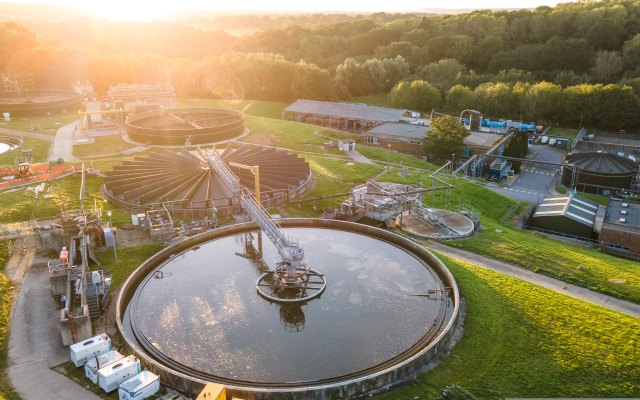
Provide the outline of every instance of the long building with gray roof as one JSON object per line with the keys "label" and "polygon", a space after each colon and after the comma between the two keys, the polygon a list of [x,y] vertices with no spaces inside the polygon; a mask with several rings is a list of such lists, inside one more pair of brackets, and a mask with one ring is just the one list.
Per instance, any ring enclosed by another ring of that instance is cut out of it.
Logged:
{"label": "long building with gray roof", "polygon": [[329,102],[312,100],[298,99],[287,107],[282,112],[282,119],[293,120],[299,122],[310,123],[323,126],[347,131],[360,132],[385,122],[395,122],[399,121],[406,116],[411,117],[411,111],[403,109],[398,109],[374,106],[358,103],[351,103]]}

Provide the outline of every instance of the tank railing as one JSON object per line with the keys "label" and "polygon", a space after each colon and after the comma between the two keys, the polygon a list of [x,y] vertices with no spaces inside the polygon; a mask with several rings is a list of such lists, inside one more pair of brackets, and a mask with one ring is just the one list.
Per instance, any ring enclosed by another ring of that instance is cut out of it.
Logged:
{"label": "tank railing", "polygon": [[241,204],[245,211],[251,216],[261,229],[276,247],[281,258],[285,262],[294,267],[302,265],[304,257],[304,251],[297,241],[293,241],[285,236],[281,228],[276,221],[272,219],[265,209],[244,189],[241,195]]}

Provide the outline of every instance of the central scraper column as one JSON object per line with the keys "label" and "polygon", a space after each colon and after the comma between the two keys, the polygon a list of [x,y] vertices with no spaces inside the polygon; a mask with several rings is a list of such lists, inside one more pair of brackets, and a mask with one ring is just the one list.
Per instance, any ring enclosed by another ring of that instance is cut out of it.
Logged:
{"label": "central scraper column", "polygon": [[218,174],[229,191],[240,198],[240,204],[245,211],[258,225],[276,247],[281,260],[274,269],[263,274],[257,280],[256,287],[259,294],[270,301],[290,303],[297,302],[306,302],[321,295],[326,287],[326,279],[324,275],[308,267],[304,260],[304,252],[298,241],[287,237],[283,232],[281,228],[261,205],[246,189],[242,189],[237,177],[218,156],[214,151],[206,153],[199,149],[201,155]]}

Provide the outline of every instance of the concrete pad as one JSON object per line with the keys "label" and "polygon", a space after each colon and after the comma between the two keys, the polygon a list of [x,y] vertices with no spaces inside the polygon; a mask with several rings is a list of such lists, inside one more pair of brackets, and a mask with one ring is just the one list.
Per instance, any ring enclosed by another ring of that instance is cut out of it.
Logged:
{"label": "concrete pad", "polygon": [[49,369],[45,360],[40,360],[13,366],[8,369],[9,378],[21,397],[26,400],[46,399],[51,400],[67,400],[72,399],[95,400],[100,400],[100,398],[76,383],[61,375],[56,372]]}
{"label": "concrete pad", "polygon": [[9,366],[7,370],[10,381],[24,400],[47,399],[100,399],[64,376],[50,369],[69,360],[69,349],[62,346],[58,322],[59,314],[56,302],[50,293],[48,270],[45,259],[37,259],[35,264],[29,268],[26,274],[11,316],[9,343]]}

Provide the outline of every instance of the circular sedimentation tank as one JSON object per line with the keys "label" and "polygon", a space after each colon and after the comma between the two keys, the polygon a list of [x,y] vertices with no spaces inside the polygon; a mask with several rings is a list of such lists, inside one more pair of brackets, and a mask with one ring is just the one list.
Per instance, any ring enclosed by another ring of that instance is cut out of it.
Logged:
{"label": "circular sedimentation tank", "polygon": [[132,141],[149,145],[183,146],[187,143],[193,145],[214,143],[234,139],[242,135],[245,131],[244,114],[233,110],[212,108],[183,108],[159,110],[137,114],[127,118],[125,125],[127,134]]}
{"label": "circular sedimentation tank", "polygon": [[51,113],[76,111],[81,108],[81,96],[75,92],[71,92],[54,90],[34,90],[19,94],[15,94],[5,93],[0,96],[0,113],[9,113],[12,118],[15,117],[45,115]]}
{"label": "circular sedimentation tank", "polygon": [[444,264],[430,252],[415,243],[385,230],[343,221],[310,219],[287,219],[279,221],[284,233],[298,238],[304,248],[308,266],[322,273],[326,280],[326,288],[319,297],[304,303],[270,302],[257,292],[256,278],[276,265],[278,251],[254,223],[232,225],[196,236],[156,254],[137,269],[123,286],[116,304],[117,322],[130,351],[142,360],[145,366],[159,375],[164,384],[186,393],[197,394],[207,381],[221,383],[227,387],[228,394],[249,400],[283,398],[292,399],[351,398],[383,391],[416,377],[421,367],[443,350],[452,333],[458,317],[459,295],[455,280]]}
{"label": "circular sedimentation tank", "polygon": [[23,144],[23,140],[21,137],[5,136],[0,136],[0,154],[2,154],[15,149],[19,147]]}
{"label": "circular sedimentation tank", "polygon": [[[175,152],[164,148],[163,152],[136,157],[132,160],[127,160],[106,173],[105,184],[105,193],[109,200],[122,207],[134,207],[157,203],[165,203],[189,209],[202,209],[216,207],[220,213],[233,207],[233,198],[215,171],[199,153],[182,150]],[[244,144],[236,148],[230,145],[219,153],[220,158],[225,164],[238,178],[242,186],[253,192],[255,188],[255,178],[251,171],[238,167],[234,163],[250,166],[258,166],[260,173],[260,187],[263,205],[267,207],[277,207],[307,192],[313,183],[311,171],[308,163],[302,158],[283,150],[267,147]]]}
{"label": "circular sedimentation tank", "polygon": [[467,216],[457,212],[447,210],[431,208],[423,208],[407,211],[397,218],[397,222],[402,226],[403,230],[412,236],[423,239],[450,239],[461,238],[469,236],[474,232],[475,226],[474,222]]}

